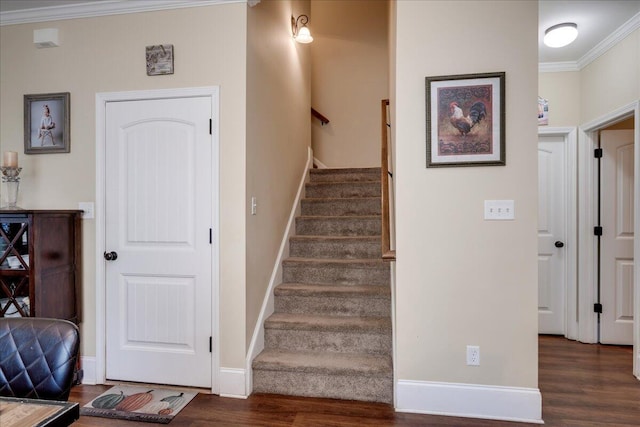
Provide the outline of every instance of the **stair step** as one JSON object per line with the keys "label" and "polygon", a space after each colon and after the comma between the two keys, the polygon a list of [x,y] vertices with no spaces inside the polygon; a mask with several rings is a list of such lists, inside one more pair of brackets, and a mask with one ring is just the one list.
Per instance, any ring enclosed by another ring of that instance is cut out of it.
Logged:
{"label": "stair step", "polygon": [[337,181],[341,182],[352,181],[371,181],[380,180],[381,168],[331,168],[329,169],[314,169],[310,170],[310,181],[315,182],[322,182]]}
{"label": "stair step", "polygon": [[301,214],[307,216],[352,216],[375,215],[381,215],[381,197],[346,198],[306,198],[301,200]]}
{"label": "stair step", "polygon": [[296,218],[296,235],[333,236],[381,236],[381,216],[301,216]]}
{"label": "stair step", "polygon": [[328,259],[296,258],[292,257],[283,261],[283,282],[288,283],[294,282],[312,284],[373,285],[390,285],[390,265],[380,260],[363,259],[345,260],[338,259],[332,260]]}
{"label": "stair step", "polygon": [[294,371],[298,372],[355,375],[363,375],[391,377],[392,373],[391,357],[378,355],[339,353],[329,357],[323,352],[301,352],[270,350],[265,350],[253,360],[253,368],[280,371]]}
{"label": "stair step", "polygon": [[324,351],[332,355],[336,353],[348,353],[381,354],[390,355],[392,350],[391,331],[390,319],[383,317],[360,317],[326,316],[280,313],[275,313],[265,321],[265,348],[295,351]]}
{"label": "stair step", "polygon": [[355,237],[333,236],[294,236],[290,238],[290,255],[295,257],[336,258],[356,259],[369,258],[381,258],[381,240],[379,236],[359,236]]}
{"label": "stair step", "polygon": [[393,380],[392,375],[392,362],[390,356],[333,353],[330,358],[324,352],[295,352],[269,349],[262,352],[253,362],[253,386],[254,392],[272,393],[299,396],[333,398],[377,402],[392,403]]}
{"label": "stair step", "polygon": [[296,314],[282,313],[273,313],[265,322],[265,329],[274,329],[312,331],[349,332],[360,333],[391,334],[391,322],[389,318],[381,317],[339,316],[327,316]]}
{"label": "stair step", "polygon": [[360,182],[310,182],[305,185],[305,197],[310,198],[344,198],[381,197],[381,186],[380,181],[362,181]]}
{"label": "stair step", "polygon": [[363,285],[336,285],[316,284],[294,283],[282,283],[275,288],[275,295],[278,296],[322,297],[330,297],[345,298],[363,296],[369,298],[378,298],[389,299],[391,295],[390,287]]}
{"label": "stair step", "polygon": [[389,287],[383,286],[359,285],[336,286],[332,285],[297,284],[282,284],[277,286],[274,291],[275,297],[275,313],[282,313],[343,316],[391,316],[391,300]]}

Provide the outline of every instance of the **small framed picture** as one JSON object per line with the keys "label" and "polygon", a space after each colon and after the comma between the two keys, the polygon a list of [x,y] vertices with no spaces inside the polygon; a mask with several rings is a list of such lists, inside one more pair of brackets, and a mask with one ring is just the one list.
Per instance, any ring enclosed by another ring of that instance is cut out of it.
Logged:
{"label": "small framed picture", "polygon": [[174,60],[173,45],[169,44],[162,45],[146,46],[146,53],[147,75],[149,76],[174,74]]}
{"label": "small framed picture", "polygon": [[505,72],[474,74],[448,76],[426,77],[426,123],[427,167],[484,166],[505,165]]}
{"label": "small framed picture", "polygon": [[25,154],[66,153],[70,152],[70,92],[58,93],[24,95],[24,144]]}

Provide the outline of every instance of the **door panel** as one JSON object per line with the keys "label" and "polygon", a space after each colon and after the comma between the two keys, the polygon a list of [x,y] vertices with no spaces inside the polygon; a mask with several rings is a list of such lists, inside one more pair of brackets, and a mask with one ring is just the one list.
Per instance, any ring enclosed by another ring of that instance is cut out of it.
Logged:
{"label": "door panel", "polygon": [[106,252],[117,252],[117,259],[106,263],[107,330],[106,339],[106,373],[108,379],[204,387],[211,388],[212,356],[209,346],[212,328],[212,247],[208,236],[212,221],[212,154],[209,120],[211,116],[211,99],[207,97],[184,98],[115,102],[107,103],[106,136]]}
{"label": "door panel", "polygon": [[603,310],[600,321],[600,343],[633,345],[633,253],[634,231],[633,225],[634,209],[634,154],[633,131],[629,130],[601,131],[601,145],[603,149],[603,157],[601,161],[601,221],[603,229],[601,240],[601,268],[600,293]]}
{"label": "door panel", "polygon": [[566,238],[566,223],[565,216],[567,199],[565,164],[567,140],[562,136],[539,136],[538,151],[538,189],[539,193],[538,208],[538,291],[539,333],[548,334],[565,334],[566,303],[565,299],[566,287],[566,267],[565,248],[556,246],[556,242],[560,242],[564,245]]}

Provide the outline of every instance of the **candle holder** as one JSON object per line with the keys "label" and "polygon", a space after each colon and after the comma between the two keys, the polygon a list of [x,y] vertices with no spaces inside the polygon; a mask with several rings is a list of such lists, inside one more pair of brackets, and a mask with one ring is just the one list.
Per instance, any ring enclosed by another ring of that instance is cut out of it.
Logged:
{"label": "candle holder", "polygon": [[17,202],[19,187],[20,180],[19,175],[22,169],[23,168],[17,167],[2,166],[0,169],[2,173],[2,182],[6,183],[6,205],[2,208],[9,209],[22,209],[17,206]]}

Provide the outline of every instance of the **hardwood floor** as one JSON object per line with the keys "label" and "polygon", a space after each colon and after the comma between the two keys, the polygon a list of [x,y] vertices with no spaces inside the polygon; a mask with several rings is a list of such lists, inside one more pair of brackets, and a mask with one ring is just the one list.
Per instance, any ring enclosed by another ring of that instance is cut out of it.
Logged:
{"label": "hardwood floor", "polygon": [[[552,336],[539,336],[539,384],[543,399],[543,417],[546,426],[579,427],[613,426],[620,427],[640,426],[640,382],[632,374],[632,347],[583,344]],[[200,394],[169,424],[173,427],[238,426],[302,426],[306,427],[417,426],[514,427],[534,424],[400,413],[395,412],[390,405],[364,403],[338,400],[302,398],[261,394],[251,396],[246,400],[226,398],[210,395]],[[82,416],[73,427],[94,426],[104,426],[149,427],[151,424]],[[73,388],[70,400],[85,404],[110,387],[81,385]]]}

